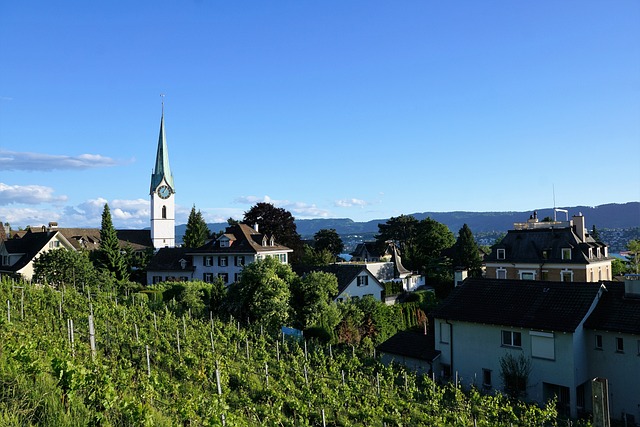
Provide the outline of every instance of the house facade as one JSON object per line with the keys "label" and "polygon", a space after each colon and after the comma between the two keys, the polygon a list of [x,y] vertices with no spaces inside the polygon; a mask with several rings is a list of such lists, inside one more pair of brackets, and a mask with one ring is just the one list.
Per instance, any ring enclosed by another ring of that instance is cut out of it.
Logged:
{"label": "house facade", "polygon": [[301,277],[308,273],[318,271],[332,274],[336,276],[338,284],[338,292],[333,301],[344,301],[348,299],[358,299],[366,297],[371,297],[378,301],[382,301],[382,293],[385,288],[372,272],[363,264],[338,263],[325,266],[316,266],[310,267],[298,266],[293,269]]}
{"label": "house facade", "polygon": [[34,273],[33,262],[42,254],[55,249],[75,250],[73,246],[59,231],[47,231],[44,226],[41,231],[36,231],[28,230],[20,236],[0,242],[0,275],[8,275],[20,277],[28,281],[32,280]]}
{"label": "house facade", "polygon": [[607,244],[597,242],[587,233],[584,217],[580,214],[567,221],[539,221],[535,212],[526,223],[516,223],[503,239],[492,247],[491,253],[485,257],[485,277],[490,278],[518,280],[543,280],[563,282],[596,282],[606,280],[612,280],[611,257],[609,257]]}
{"label": "house facade", "polygon": [[166,248],[159,250],[152,260],[147,270],[147,284],[175,280],[176,276],[182,280],[198,280],[210,283],[220,277],[226,285],[239,281],[244,266],[268,257],[274,257],[284,264],[288,263],[289,255],[293,250],[276,242],[274,237],[259,233],[257,225],[253,227],[240,223],[227,228],[225,232],[219,237],[198,248]]}
{"label": "house facade", "polygon": [[610,325],[602,319],[609,318],[612,305],[621,304],[628,299],[621,287],[621,282],[584,282],[571,285],[555,282],[483,279],[467,279],[433,312],[436,350],[440,351],[439,376],[444,379],[457,378],[462,385],[474,385],[489,392],[503,390],[500,360],[509,356],[530,361],[530,371],[526,391],[526,400],[543,403],[557,396],[559,412],[574,417],[592,411],[591,382],[596,377],[607,378],[609,383],[609,402],[612,416],[619,418],[623,412],[637,411],[640,400],[640,381],[629,381],[630,377],[640,379],[639,339],[640,311],[635,302],[622,317],[629,318],[629,322],[639,321],[627,329],[611,330]]}

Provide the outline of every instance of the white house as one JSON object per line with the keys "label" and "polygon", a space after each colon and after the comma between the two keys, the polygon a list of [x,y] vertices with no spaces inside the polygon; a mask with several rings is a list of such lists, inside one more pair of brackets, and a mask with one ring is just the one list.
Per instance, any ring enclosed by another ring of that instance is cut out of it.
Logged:
{"label": "white house", "polygon": [[213,282],[215,278],[221,278],[227,285],[239,281],[244,266],[267,257],[274,257],[284,264],[288,263],[289,255],[293,250],[276,242],[274,237],[259,233],[257,226],[253,227],[240,223],[227,228],[224,234],[198,248],[161,248],[152,259],[147,271],[147,284],[165,281],[181,280],[199,280],[207,282]]}
{"label": "white house", "polygon": [[30,229],[23,233],[18,237],[2,241],[0,239],[0,275],[4,274],[22,277],[28,281],[32,280],[34,272],[33,263],[38,256],[48,251],[60,248],[68,250],[75,250],[72,244],[58,231],[48,231],[44,226],[41,231],[33,231]]}
{"label": "white house", "polygon": [[[441,351],[439,376],[451,378],[456,374],[462,384],[483,387],[487,390],[501,390],[503,386],[500,376],[500,359],[508,354],[532,361],[526,398],[541,403],[557,395],[560,411],[573,417],[591,410],[591,380],[596,377],[608,377],[611,394],[610,405],[612,416],[624,412],[637,414],[640,402],[640,364],[638,343],[640,322],[640,304],[626,300],[627,307],[621,317],[630,316],[628,325],[616,320],[615,315],[609,313],[612,304],[605,303],[609,300],[622,304],[621,284],[612,282],[595,283],[591,282],[575,283],[484,279],[467,279],[462,285],[454,289],[448,298],[431,314],[434,319],[435,337],[435,349]],[[604,351],[605,346],[610,346],[621,345],[620,351]],[[603,350],[595,349],[599,342]],[[611,329],[616,324],[623,327]]]}
{"label": "white house", "polygon": [[369,270],[365,264],[344,264],[340,263],[323,266],[304,267],[298,266],[293,269],[298,275],[303,276],[310,272],[319,271],[334,274],[338,282],[338,293],[333,300],[337,301],[342,301],[346,299],[358,299],[366,296],[370,296],[379,301],[382,301],[382,294],[384,287],[374,274]]}

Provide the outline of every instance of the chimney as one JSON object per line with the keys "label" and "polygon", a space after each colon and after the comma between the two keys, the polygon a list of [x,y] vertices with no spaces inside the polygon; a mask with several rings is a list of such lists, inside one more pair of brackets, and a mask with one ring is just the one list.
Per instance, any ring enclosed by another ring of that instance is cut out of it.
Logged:
{"label": "chimney", "polygon": [[575,234],[578,236],[581,242],[585,242],[586,237],[585,220],[583,215],[582,217],[582,213],[577,214],[579,215],[574,215],[572,219],[573,219],[573,225]]}
{"label": "chimney", "polygon": [[254,223],[254,226],[253,227],[256,233],[260,232],[259,231],[259,227],[258,223]]}
{"label": "chimney", "polygon": [[625,297],[630,298],[640,298],[640,275],[636,274],[629,274],[625,276]]}

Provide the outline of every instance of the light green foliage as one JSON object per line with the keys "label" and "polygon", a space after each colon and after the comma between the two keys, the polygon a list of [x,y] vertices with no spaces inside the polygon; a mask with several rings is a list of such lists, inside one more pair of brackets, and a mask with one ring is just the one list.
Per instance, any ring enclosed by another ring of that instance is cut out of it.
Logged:
{"label": "light green foliage", "polygon": [[194,204],[191,210],[186,227],[185,233],[183,239],[184,246],[190,248],[197,248],[203,245],[209,237],[210,232],[200,210],[196,212]]}
{"label": "light green foliage", "polygon": [[337,309],[332,299],[338,294],[338,285],[336,276],[332,274],[323,272],[312,272],[297,280],[292,289],[292,293],[294,298],[294,302],[293,306],[297,312],[298,316],[298,323],[301,329],[306,329],[313,326],[324,326],[327,330],[332,331],[337,324]]}
{"label": "light green foliage", "polygon": [[300,264],[307,266],[323,266],[328,265],[335,262],[335,256],[331,252],[326,249],[319,251],[310,247],[309,245],[303,245],[303,254],[300,258]]}
{"label": "light green foliage", "polygon": [[[153,302],[136,296],[120,297],[105,292],[93,292],[91,299],[96,335],[97,355],[92,357],[88,341],[89,300],[85,294],[68,287],[58,290],[21,283],[25,293],[25,317],[16,312],[21,296],[11,281],[2,280],[0,284],[0,301],[10,301],[13,312],[11,324],[4,315],[0,317],[0,424],[12,426],[125,426],[222,425],[223,416],[228,426],[320,426],[324,410],[326,425],[359,426],[461,426],[501,427],[558,424],[553,404],[542,407],[509,401],[502,395],[485,395],[474,389],[463,390],[452,385],[437,386],[429,378],[395,367],[385,367],[371,356],[371,338],[363,339],[370,347],[333,346],[332,350],[310,341],[302,342],[263,332],[259,326],[238,327],[237,323],[177,316],[170,307],[152,310]],[[74,321],[75,340],[73,346],[68,339],[68,318]],[[150,375],[147,369],[147,347],[149,351]],[[217,376],[220,380],[220,395],[217,388]]]}
{"label": "light green foliage", "polygon": [[628,272],[636,274],[640,274],[640,240],[632,240],[627,243],[627,248],[630,253],[627,257]]}
{"label": "light green foliage", "polygon": [[67,285],[77,286],[88,285],[92,287],[100,282],[105,286],[104,280],[108,280],[108,277],[101,275],[90,260],[87,252],[82,251],[80,252],[60,248],[46,252],[37,257],[34,262],[34,280],[38,283],[47,283],[54,286]]}
{"label": "light green foliage", "polygon": [[289,265],[280,263],[276,258],[269,257],[259,260],[244,267],[240,281],[231,285],[228,290],[227,306],[230,313],[235,317],[244,320],[248,318],[251,322],[256,322],[273,329],[288,324],[289,319],[290,303],[291,296],[290,287],[297,276],[292,271]]}

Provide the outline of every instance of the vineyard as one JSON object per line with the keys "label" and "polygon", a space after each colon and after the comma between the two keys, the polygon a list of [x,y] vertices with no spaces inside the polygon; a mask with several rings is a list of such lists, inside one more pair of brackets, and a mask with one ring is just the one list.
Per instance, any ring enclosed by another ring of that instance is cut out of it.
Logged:
{"label": "vineyard", "polygon": [[468,390],[434,383],[430,378],[381,364],[370,348],[346,345],[332,346],[270,332],[260,325],[229,319],[222,321],[211,315],[199,319],[167,302],[139,292],[125,296],[89,289],[39,287],[5,280],[0,283],[0,299],[6,306],[0,320],[0,424],[4,426],[83,426],[87,425],[120,426],[136,425],[249,426],[559,426],[553,404],[543,408],[509,400],[501,395],[486,395],[474,389]]}

